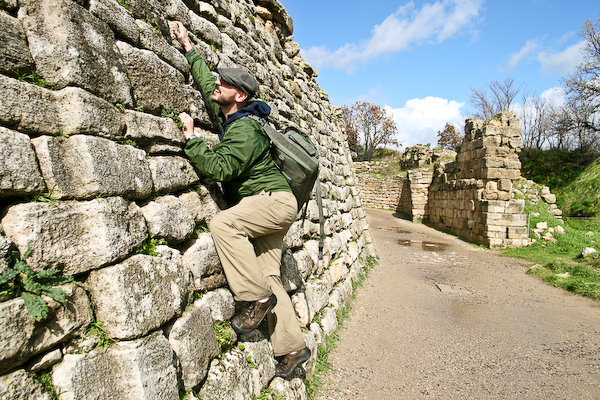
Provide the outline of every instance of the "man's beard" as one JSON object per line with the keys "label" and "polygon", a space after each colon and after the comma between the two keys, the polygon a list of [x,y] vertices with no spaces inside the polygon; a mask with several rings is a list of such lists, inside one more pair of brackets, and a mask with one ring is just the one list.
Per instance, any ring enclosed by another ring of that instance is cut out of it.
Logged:
{"label": "man's beard", "polygon": [[[235,94],[228,96],[223,95],[221,92],[216,92],[215,91],[211,97],[212,100],[218,104],[224,106],[228,106],[234,103],[235,103]],[[215,93],[218,95],[216,96],[215,97]]]}

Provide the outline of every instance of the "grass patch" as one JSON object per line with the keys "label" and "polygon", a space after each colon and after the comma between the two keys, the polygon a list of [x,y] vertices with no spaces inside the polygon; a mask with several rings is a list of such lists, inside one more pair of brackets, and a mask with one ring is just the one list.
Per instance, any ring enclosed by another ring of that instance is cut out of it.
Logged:
{"label": "grass patch", "polygon": [[596,268],[580,264],[573,264],[562,261],[554,261],[537,268],[530,269],[527,273],[540,277],[547,283],[553,286],[562,288],[568,291],[585,297],[589,297],[593,299],[600,299],[600,268],[597,268],[598,264],[596,264]]}
{"label": "grass patch", "polygon": [[[566,219],[563,224],[565,233],[554,233],[555,242],[541,239],[526,247],[502,250],[504,255],[528,260],[541,265],[536,268],[531,269],[529,273],[540,277],[547,283],[584,296],[596,299],[600,298],[600,253],[594,253],[584,258],[581,257],[582,250],[587,247],[598,249],[600,240],[600,217],[584,220],[574,219]],[[544,219],[550,226],[559,224],[559,220],[552,220],[541,217],[531,217],[531,223],[532,229],[538,219]]]}

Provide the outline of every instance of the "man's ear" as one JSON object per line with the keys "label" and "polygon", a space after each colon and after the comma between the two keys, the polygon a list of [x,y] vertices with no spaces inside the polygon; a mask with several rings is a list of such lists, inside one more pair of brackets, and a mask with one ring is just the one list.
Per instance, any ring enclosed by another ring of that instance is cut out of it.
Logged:
{"label": "man's ear", "polygon": [[237,93],[235,97],[235,101],[238,103],[242,103],[248,99],[248,94],[239,90],[237,90]]}

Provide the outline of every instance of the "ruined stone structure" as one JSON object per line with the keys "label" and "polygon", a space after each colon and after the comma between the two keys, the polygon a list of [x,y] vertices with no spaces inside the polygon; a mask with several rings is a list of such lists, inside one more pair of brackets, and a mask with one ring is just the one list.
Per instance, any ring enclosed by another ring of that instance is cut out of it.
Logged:
{"label": "ruined stone structure", "polygon": [[[393,209],[407,213],[413,221],[427,220],[440,229],[449,231],[469,241],[494,248],[519,247],[527,244],[528,232],[524,209],[524,200],[513,200],[513,182],[520,178],[520,162],[518,156],[520,145],[520,129],[518,120],[513,112],[505,112],[486,122],[468,119],[465,128],[466,136],[454,162],[448,163],[446,158],[425,146],[418,145],[406,150],[402,160],[403,167],[408,169],[407,178],[392,177],[380,178],[375,182],[363,172],[368,168],[357,169],[361,192],[364,206]],[[429,171],[433,162],[433,171]]]}
{"label": "ruined stone structure", "polygon": [[465,139],[458,153],[456,162],[448,164],[443,168],[435,168],[434,178],[429,190],[427,219],[437,227],[451,232],[470,241],[494,248],[519,247],[527,244],[528,236],[527,222],[524,213],[524,200],[513,200],[513,181],[519,179],[521,164],[518,157],[521,141],[519,122],[514,112],[502,112],[493,119],[485,122],[470,118],[465,123]]}
{"label": "ruined stone structure", "polygon": [[[56,267],[77,282],[63,287],[68,299],[64,306],[48,298],[49,316],[38,323],[27,311],[21,296],[0,303],[0,399],[50,399],[48,392],[33,376],[33,372],[46,371],[61,399],[136,399],[177,400],[184,391],[188,399],[251,398],[269,387],[273,397],[306,398],[301,370],[290,382],[274,377],[273,351],[263,329],[234,339],[232,349],[220,350],[214,325],[225,323],[234,315],[234,304],[206,224],[224,206],[218,185],[199,176],[183,154],[184,136],[172,117],[187,110],[199,126],[197,133],[214,145],[218,138],[199,91],[191,83],[186,58],[172,34],[170,20],[181,20],[190,32],[196,48],[211,67],[245,67],[260,81],[260,97],[273,107],[272,122],[278,127],[294,124],[313,136],[321,156],[320,184],[324,195],[325,233],[324,261],[318,261],[318,210],[311,200],[306,222],[296,221],[285,238],[282,279],[290,293],[309,346],[316,356],[318,346],[337,326],[336,313],[346,305],[365,262],[374,253],[345,135],[336,123],[327,95],[317,86],[313,69],[300,57],[298,44],[292,41],[292,20],[279,0],[0,0],[0,274],[12,268],[10,253],[32,251],[26,261],[36,273]],[[313,373],[315,358],[307,362],[306,373]]]}

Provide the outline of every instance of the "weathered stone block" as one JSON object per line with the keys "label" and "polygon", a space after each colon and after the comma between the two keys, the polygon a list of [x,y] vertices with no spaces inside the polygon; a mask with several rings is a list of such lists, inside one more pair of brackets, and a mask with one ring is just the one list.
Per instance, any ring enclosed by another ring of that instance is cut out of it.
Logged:
{"label": "weathered stone block", "polygon": [[21,25],[17,19],[12,17],[3,11],[0,15],[0,72],[5,73],[13,71],[19,71],[19,73],[24,74],[34,69],[34,63],[28,48],[26,36]]}
{"label": "weathered stone block", "polygon": [[140,337],[159,327],[174,317],[181,314],[192,291],[192,281],[189,271],[179,263],[167,260],[161,257],[155,257],[143,255],[136,255],[119,264],[91,272],[85,283],[94,303],[97,319],[104,322],[103,327],[110,337],[121,339],[130,339]]}
{"label": "weathered stone block", "polygon": [[[125,128],[125,124],[123,120],[122,115],[117,108],[107,101],[91,94],[81,88],[67,87],[55,93],[54,91],[60,118],[60,133],[65,136],[78,134],[82,133],[107,137],[112,137],[121,136]],[[53,132],[42,132],[46,134]]]}
{"label": "weathered stone block", "polygon": [[89,9],[92,14],[103,21],[119,36],[124,38],[132,43],[137,43],[139,39],[139,30],[134,18],[129,11],[128,11],[116,1],[112,0],[90,0],[89,5]]}
{"label": "weathered stone block", "polygon": [[26,195],[41,192],[46,187],[42,176],[39,169],[34,150],[27,135],[1,127],[0,128],[0,197],[4,197],[14,195]]}
{"label": "weathered stone block", "polygon": [[212,196],[210,190],[203,186],[199,186],[198,191],[194,192],[185,193],[179,196],[179,198],[184,205],[193,216],[197,225],[203,223],[207,225],[220,210],[220,206]]}
{"label": "weathered stone block", "polygon": [[201,233],[189,248],[187,248],[183,254],[183,262],[187,269],[192,272],[195,286],[197,288],[199,287],[202,279],[206,277],[221,273],[223,271],[211,233]]}
{"label": "weathered stone block", "polygon": [[[165,109],[173,109],[176,114],[189,108],[191,98],[185,83],[184,75],[161,59],[154,53],[150,51],[136,48],[124,42],[118,41],[117,45],[123,57],[129,76],[133,85],[134,102],[146,112],[158,115]],[[202,104],[201,100],[198,104]]]}
{"label": "weathered stone block", "polygon": [[189,64],[185,56],[172,46],[168,44],[164,37],[156,31],[156,29],[147,23],[141,20],[136,20],[136,23],[140,32],[139,39],[139,43],[145,48],[151,51],[157,55],[168,64],[176,68],[181,73],[185,75],[189,74]]}
{"label": "weathered stone block", "polygon": [[22,255],[29,248],[33,249],[26,262],[36,271],[53,268],[62,269],[65,275],[73,275],[101,267],[124,258],[143,243],[147,232],[144,218],[138,206],[119,197],[111,197],[82,202],[34,203],[17,204],[9,208],[7,213],[2,220],[2,226],[6,234],[18,247]]}
{"label": "weathered stone block", "polygon": [[167,142],[179,145],[185,144],[185,138],[182,132],[171,118],[163,118],[144,113],[131,110],[126,110],[123,117],[127,127],[125,137],[133,140],[137,143],[144,145],[156,142]]}
{"label": "weathered stone block", "polygon": [[0,377],[0,397],[4,400],[52,400],[53,397],[43,388],[42,384],[31,375],[24,370],[21,369],[7,375]]}
{"label": "weathered stone block", "polygon": [[4,94],[0,98],[0,122],[22,132],[34,134],[72,135],[82,133],[111,137],[122,135],[125,126],[120,113],[115,107],[106,101],[79,88],[69,87],[56,92],[0,75],[0,91]]}
{"label": "weathered stone block", "polygon": [[220,350],[215,333],[209,307],[200,305],[197,301],[191,309],[185,312],[168,330],[167,336],[170,344],[179,361],[181,372],[181,377],[185,389],[196,387],[207,375],[209,362],[218,355]]}
{"label": "weathered stone block", "polygon": [[168,193],[183,189],[193,184],[198,183],[200,179],[191,163],[185,158],[173,156],[156,156],[148,159],[154,185],[154,190],[159,193]]}
{"label": "weathered stone block", "polygon": [[210,291],[203,295],[201,299],[194,303],[195,307],[208,306],[213,321],[221,323],[232,318],[235,313],[235,302],[232,293],[227,289],[221,288],[213,291]]}
{"label": "weathered stone block", "polygon": [[27,35],[30,50],[37,67],[37,71],[47,83],[56,89],[61,89],[67,86],[77,86],[87,90],[112,103],[119,103],[130,106],[133,104],[130,93],[131,88],[126,69],[115,43],[114,35],[107,24],[93,16],[90,12],[75,2],[48,0],[22,0],[20,4],[19,16]]}
{"label": "weathered stone block", "polygon": [[107,351],[95,350],[86,354],[67,354],[62,362],[53,369],[52,379],[55,387],[61,394],[61,399],[68,400],[110,400],[117,399],[140,400],[179,400],[177,372],[173,364],[173,352],[168,341],[161,332],[156,332],[148,336],[134,341],[120,342],[113,344]]}
{"label": "weathered stone block", "polygon": [[252,378],[245,354],[238,349],[234,349],[230,352],[225,354],[224,360],[216,359],[212,361],[207,378],[199,393],[199,398],[207,400],[236,399],[248,399],[252,397],[253,391],[253,385]]}
{"label": "weathered stone block", "polygon": [[241,337],[239,343],[244,346],[244,352],[250,356],[250,360],[256,367],[257,376],[253,383],[255,395],[257,391],[260,394],[263,387],[267,387],[269,383],[275,374],[275,366],[273,349],[271,345],[265,337],[257,329]]}
{"label": "weathered stone block", "polygon": [[0,303],[0,374],[5,373],[27,362],[30,357],[43,352],[70,338],[74,334],[87,326],[91,321],[91,311],[89,301],[84,290],[77,285],[66,285],[61,287],[67,295],[67,305],[63,306],[53,300],[46,298],[49,308],[48,319],[41,323],[36,321],[26,309],[24,302],[20,297]]}
{"label": "weathered stone block", "polygon": [[177,197],[170,195],[166,195],[158,198],[141,207],[142,212],[146,221],[149,233],[154,235],[159,238],[163,238],[170,242],[178,243],[182,241],[192,234],[195,226],[195,222],[192,216]]}
{"label": "weathered stone block", "polygon": [[121,145],[107,139],[85,135],[76,135],[64,140],[49,136],[42,136],[31,140],[35,147],[41,170],[48,187],[52,189],[51,197],[55,199],[90,199],[101,195],[118,196],[135,199],[145,198],[152,193],[153,184],[150,171],[145,152],[128,145]]}

